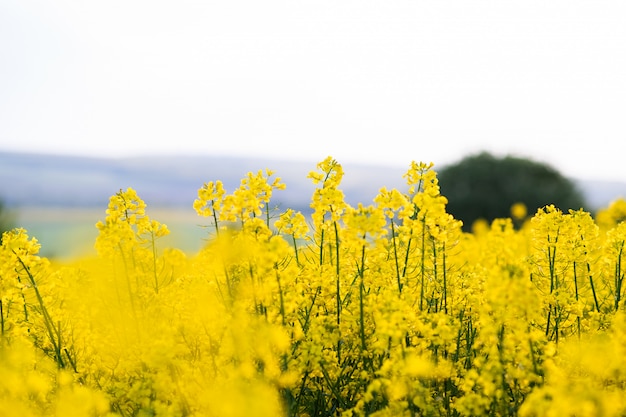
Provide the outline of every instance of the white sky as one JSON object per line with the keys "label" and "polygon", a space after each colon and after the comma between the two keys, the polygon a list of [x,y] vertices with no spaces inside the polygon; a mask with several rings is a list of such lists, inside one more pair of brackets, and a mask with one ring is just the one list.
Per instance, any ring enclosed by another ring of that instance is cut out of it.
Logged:
{"label": "white sky", "polygon": [[537,1],[305,0],[138,1],[2,0],[0,4],[0,149],[106,156],[176,153],[254,155],[318,161],[330,154],[341,162],[359,162],[407,166],[413,159],[443,165],[482,149],[503,155],[509,153],[547,162],[571,177],[626,181],[626,1]]}

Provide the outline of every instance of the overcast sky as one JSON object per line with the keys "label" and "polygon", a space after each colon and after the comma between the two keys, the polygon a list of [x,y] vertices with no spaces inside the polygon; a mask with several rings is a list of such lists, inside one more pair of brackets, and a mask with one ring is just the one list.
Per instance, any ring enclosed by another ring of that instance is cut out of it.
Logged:
{"label": "overcast sky", "polygon": [[1,0],[0,5],[0,149],[105,156],[156,154],[233,154],[319,161],[330,154],[340,161],[407,166],[413,160],[443,165],[480,150],[531,157],[550,164],[569,177],[626,180],[626,1],[472,1],[262,0],[236,1]]}

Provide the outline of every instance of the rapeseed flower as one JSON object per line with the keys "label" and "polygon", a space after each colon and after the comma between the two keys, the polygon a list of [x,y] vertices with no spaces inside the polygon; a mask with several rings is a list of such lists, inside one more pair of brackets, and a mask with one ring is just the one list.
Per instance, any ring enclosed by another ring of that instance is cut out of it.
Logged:
{"label": "rapeseed flower", "polygon": [[7,415],[136,416],[344,415],[353,416],[443,415],[448,416],[624,415],[626,325],[623,288],[625,231],[617,202],[603,220],[581,210],[564,213],[550,205],[539,209],[520,228],[518,222],[529,217],[514,205],[510,218],[497,219],[472,233],[463,233],[457,220],[446,211],[447,198],[441,194],[433,164],[412,162],[406,174],[408,192],[382,188],[371,204],[348,205],[341,190],[343,167],[329,156],[308,176],[318,187],[311,198],[312,218],[288,208],[281,213],[271,206],[273,193],[285,187],[270,169],[246,174],[238,188],[228,194],[219,180],[202,185],[193,209],[214,223],[205,247],[194,255],[159,246],[159,238],[168,233],[168,227],[148,216],[147,205],[131,187],[112,196],[104,220],[98,223],[97,256],[63,264],[39,257],[40,243],[21,228],[4,234],[0,251],[0,407]]}

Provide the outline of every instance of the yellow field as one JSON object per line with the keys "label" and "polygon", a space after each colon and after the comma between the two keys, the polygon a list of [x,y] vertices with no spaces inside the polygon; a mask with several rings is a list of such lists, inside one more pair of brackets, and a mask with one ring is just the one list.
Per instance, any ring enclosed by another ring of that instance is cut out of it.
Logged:
{"label": "yellow field", "polygon": [[[626,201],[618,200],[593,218],[583,210],[564,213],[550,205],[528,215],[519,204],[512,208],[514,219],[499,219],[490,224],[477,224],[473,233],[462,233],[460,222],[447,213],[432,165],[412,162],[405,176],[408,192],[382,189],[372,204],[347,205],[341,190],[342,166],[329,157],[308,175],[317,187],[311,198],[312,217],[290,210],[274,214],[270,204],[273,191],[285,185],[269,171],[247,174],[238,189],[228,192],[219,181],[200,185],[194,207],[206,244],[196,251],[174,249],[164,243],[176,223],[165,225],[166,212],[151,212],[133,188],[112,195],[105,215],[97,217],[97,234],[85,246],[96,246],[93,254],[62,261],[66,243],[57,244],[53,259],[39,257],[40,245],[29,231],[20,228],[4,234],[0,254],[0,416],[480,416],[626,416],[626,321],[623,283],[625,274]],[[74,221],[94,222],[92,214],[74,213]],[[68,213],[56,213],[60,222]]]}

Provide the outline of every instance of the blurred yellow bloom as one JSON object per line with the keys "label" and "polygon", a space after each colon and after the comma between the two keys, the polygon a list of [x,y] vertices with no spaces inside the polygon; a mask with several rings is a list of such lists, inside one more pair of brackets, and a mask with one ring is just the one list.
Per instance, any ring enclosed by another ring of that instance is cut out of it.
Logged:
{"label": "blurred yellow bloom", "polygon": [[615,200],[610,203],[609,206],[598,211],[596,215],[596,220],[599,227],[603,229],[607,230],[613,227],[626,220],[626,199],[622,197]]}
{"label": "blurred yellow bloom", "polygon": [[520,202],[517,202],[512,205],[510,210],[512,218],[519,221],[525,219],[527,215],[527,208],[525,204]]}

